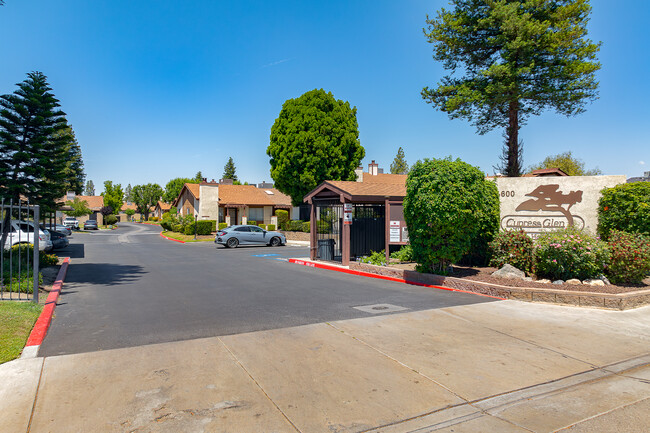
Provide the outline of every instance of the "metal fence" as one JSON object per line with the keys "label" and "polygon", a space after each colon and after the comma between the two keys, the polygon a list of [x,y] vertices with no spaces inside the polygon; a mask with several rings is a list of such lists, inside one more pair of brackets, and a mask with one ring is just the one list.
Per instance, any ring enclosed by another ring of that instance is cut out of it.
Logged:
{"label": "metal fence", "polygon": [[40,209],[38,205],[32,205],[28,202],[8,200],[2,199],[0,203],[0,245],[3,245],[0,249],[0,300],[32,300],[38,303],[39,271],[39,248],[43,246],[38,243],[45,237],[41,233],[39,225],[40,215]]}

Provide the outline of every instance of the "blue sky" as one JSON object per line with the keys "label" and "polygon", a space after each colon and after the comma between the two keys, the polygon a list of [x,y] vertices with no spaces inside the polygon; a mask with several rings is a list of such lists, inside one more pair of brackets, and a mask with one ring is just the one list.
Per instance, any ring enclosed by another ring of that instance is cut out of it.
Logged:
{"label": "blue sky", "polygon": [[[421,100],[420,91],[425,86],[434,86],[445,71],[431,58],[432,48],[422,33],[427,13],[433,16],[447,1],[299,1],[57,0],[6,0],[0,11],[0,93],[11,93],[29,70],[45,72],[74,129],[82,149],[87,177],[95,183],[98,194],[105,179],[126,185],[153,182],[163,185],[172,177],[192,176],[200,169],[205,177],[219,179],[229,156],[233,156],[240,179],[256,183],[270,179],[267,149],[271,127],[284,101],[318,87],[357,107],[361,143],[366,150],[365,167],[372,158],[387,170],[400,146],[404,148],[409,164],[426,157],[456,156],[492,174],[503,143],[501,130],[480,136],[467,121],[450,119]],[[650,83],[648,77],[650,36],[646,29],[650,14],[650,2],[592,0],[591,39],[604,42],[599,57],[600,99],[587,107],[587,113],[569,119],[549,111],[531,120],[522,129],[525,167],[542,160],[545,156],[570,150],[590,168],[598,166],[606,174],[637,176],[650,169],[649,109]]]}

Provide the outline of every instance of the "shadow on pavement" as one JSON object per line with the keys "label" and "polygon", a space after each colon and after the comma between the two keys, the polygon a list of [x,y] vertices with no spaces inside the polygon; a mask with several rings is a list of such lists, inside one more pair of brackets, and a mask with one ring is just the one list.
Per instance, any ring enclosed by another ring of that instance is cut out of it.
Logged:
{"label": "shadow on pavement", "polygon": [[55,250],[55,254],[60,257],[81,258],[85,258],[85,251],[84,244],[70,244],[66,248],[59,250]]}
{"label": "shadow on pavement", "polygon": [[76,264],[70,268],[66,282],[75,283],[82,283],[113,286],[114,285],[128,284],[139,279],[145,272],[143,267],[138,265],[129,265],[109,264],[103,263],[99,264],[87,263]]}

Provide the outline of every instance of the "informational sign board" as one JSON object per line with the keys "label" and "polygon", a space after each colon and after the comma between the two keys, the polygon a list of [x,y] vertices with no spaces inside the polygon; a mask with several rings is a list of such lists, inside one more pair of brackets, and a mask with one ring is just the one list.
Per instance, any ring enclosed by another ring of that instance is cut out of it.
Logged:
{"label": "informational sign board", "polygon": [[388,242],[395,243],[399,243],[401,238],[400,236],[401,232],[400,225],[400,221],[390,221],[389,236],[390,241]]}
{"label": "informational sign board", "polygon": [[496,182],[499,192],[501,216],[500,220],[501,230],[522,230],[534,238],[548,231],[573,225],[580,229],[585,229],[595,234],[598,220],[597,216],[598,204],[602,189],[612,187],[626,182],[625,176],[560,176],[558,177],[535,177],[497,178]]}
{"label": "informational sign board", "polygon": [[350,203],[344,203],[343,208],[343,224],[346,225],[351,225],[352,223],[352,204]]}

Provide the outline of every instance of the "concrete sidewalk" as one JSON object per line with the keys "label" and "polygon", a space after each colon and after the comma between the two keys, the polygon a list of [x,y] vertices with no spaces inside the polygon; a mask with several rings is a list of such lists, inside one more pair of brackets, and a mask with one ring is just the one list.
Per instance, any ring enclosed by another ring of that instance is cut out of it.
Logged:
{"label": "concrete sidewalk", "polygon": [[644,432],[650,424],[650,307],[620,312],[505,301],[326,323],[243,334],[72,355],[20,360],[0,365],[0,432],[346,432],[369,431],[394,432],[424,431],[467,432],[548,432],[562,430],[581,432]]}

